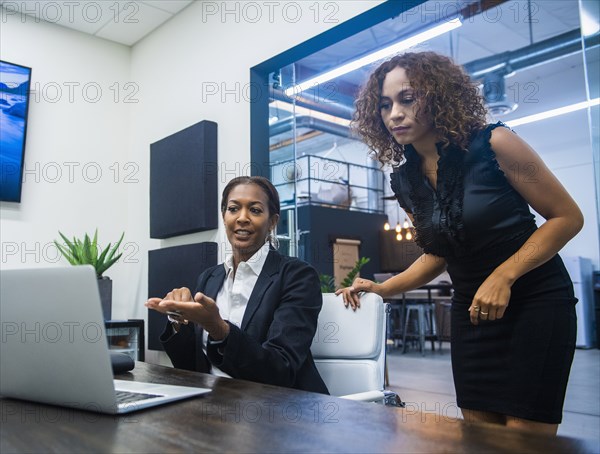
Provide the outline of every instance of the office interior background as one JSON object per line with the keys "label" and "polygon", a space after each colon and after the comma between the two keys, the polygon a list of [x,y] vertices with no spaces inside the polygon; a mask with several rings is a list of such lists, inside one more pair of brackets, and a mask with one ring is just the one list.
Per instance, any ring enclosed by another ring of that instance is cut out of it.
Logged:
{"label": "office interior background", "polygon": [[[2,2],[1,59],[33,68],[21,203],[0,203],[1,267],[14,268],[67,265],[52,243],[60,231],[71,237],[98,229],[101,243],[115,242],[124,231],[121,260],[107,273],[113,280],[113,319],[147,318],[148,250],[207,241],[219,243],[219,260],[224,258],[226,240],[223,228],[160,240],[149,238],[150,144],[205,119],[218,123],[219,193],[230,178],[256,171],[262,151],[253,150],[251,124],[266,130],[279,126],[269,138],[268,162],[274,167],[290,161],[301,167],[307,155],[364,166],[364,182],[353,181],[349,173],[339,175],[338,186],[356,185],[352,200],[341,201],[342,210],[386,216],[392,227],[404,221],[404,213],[383,197],[390,196],[386,173],[366,157],[366,148],[339,130],[313,129],[298,118],[310,116],[346,131],[353,98],[372,65],[335,78],[327,93],[301,92],[315,105],[288,104],[274,97],[260,119],[252,109],[253,90],[250,69],[327,32],[331,41],[337,27],[387,2],[371,1],[301,2],[237,2],[173,1],[99,2]],[[357,35],[344,34],[339,43],[322,48],[314,43],[314,52],[268,73],[268,90],[280,92],[325,71],[453,17],[457,11],[470,10],[472,15],[458,28],[418,45],[419,50],[437,50],[475,68],[497,66],[495,83],[505,88],[496,109],[515,110],[492,117],[506,122],[598,98],[598,24],[580,12],[599,7],[596,1],[557,0],[513,1],[401,2],[407,11],[364,30],[356,20]],[[598,106],[513,127],[535,148],[580,206],[587,221],[583,231],[562,250],[563,256],[588,258],[594,270],[600,269],[598,218]],[[280,186],[285,206],[294,214],[282,236],[299,234],[303,191],[318,202],[319,186],[286,188],[291,174],[280,171],[270,175]],[[311,262],[305,239],[296,236],[284,246]],[[585,52],[564,50],[591,27],[589,47]],[[146,361],[168,364],[161,352],[148,351]],[[503,64],[503,56],[524,48],[530,49],[514,55],[514,68]],[[372,238],[377,238],[384,225],[371,223]],[[331,197],[337,185],[320,186]],[[366,274],[380,271],[375,260]],[[541,49],[546,57],[535,59]]]}

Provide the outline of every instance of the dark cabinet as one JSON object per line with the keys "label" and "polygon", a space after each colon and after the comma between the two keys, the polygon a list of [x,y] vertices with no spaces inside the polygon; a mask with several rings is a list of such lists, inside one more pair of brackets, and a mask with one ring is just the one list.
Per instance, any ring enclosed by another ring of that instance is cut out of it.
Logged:
{"label": "dark cabinet", "polygon": [[115,352],[124,353],[128,355],[135,361],[144,361],[145,355],[144,320],[138,319],[131,319],[120,321],[111,320],[105,321],[106,335],[110,351]]}

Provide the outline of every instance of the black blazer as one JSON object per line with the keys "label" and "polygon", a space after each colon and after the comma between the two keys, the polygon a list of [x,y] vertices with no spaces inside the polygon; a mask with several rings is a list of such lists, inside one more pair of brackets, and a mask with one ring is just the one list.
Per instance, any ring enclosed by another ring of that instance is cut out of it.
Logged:
{"label": "black blazer", "polygon": [[[322,306],[322,296],[317,272],[309,265],[295,258],[283,256],[271,249],[251,295],[240,328],[230,323],[230,332],[224,345],[208,344],[206,356],[202,350],[202,329],[195,324],[181,325],[178,334],[173,334],[172,328],[168,324],[160,339],[175,368],[209,372],[211,364],[234,378],[328,394],[327,389],[315,366],[310,350],[317,326],[317,319]],[[195,292],[201,292],[215,300],[225,278],[225,267],[221,264],[204,271],[199,277]]]}

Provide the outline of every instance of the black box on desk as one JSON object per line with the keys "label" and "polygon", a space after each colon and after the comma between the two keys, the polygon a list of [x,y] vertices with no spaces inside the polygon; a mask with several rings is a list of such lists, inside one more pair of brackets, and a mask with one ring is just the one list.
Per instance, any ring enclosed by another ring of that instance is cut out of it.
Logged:
{"label": "black box on desk", "polygon": [[123,353],[129,355],[135,361],[145,361],[145,355],[144,320],[138,319],[131,319],[127,320],[105,320],[106,335],[110,351],[117,353]]}

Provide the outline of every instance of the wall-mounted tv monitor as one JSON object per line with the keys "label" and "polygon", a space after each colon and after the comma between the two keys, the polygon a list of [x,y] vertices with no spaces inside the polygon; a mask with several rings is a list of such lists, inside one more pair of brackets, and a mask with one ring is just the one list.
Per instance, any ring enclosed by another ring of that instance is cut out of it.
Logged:
{"label": "wall-mounted tv monitor", "polygon": [[30,92],[31,68],[0,60],[0,200],[4,201],[21,202],[21,190],[28,112]]}

